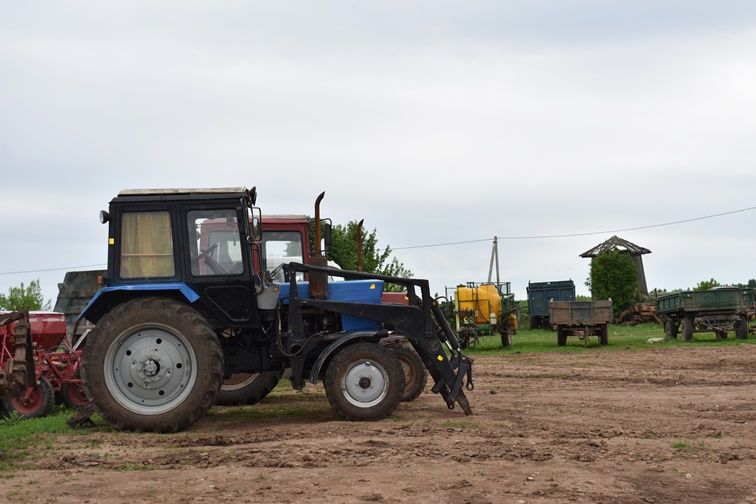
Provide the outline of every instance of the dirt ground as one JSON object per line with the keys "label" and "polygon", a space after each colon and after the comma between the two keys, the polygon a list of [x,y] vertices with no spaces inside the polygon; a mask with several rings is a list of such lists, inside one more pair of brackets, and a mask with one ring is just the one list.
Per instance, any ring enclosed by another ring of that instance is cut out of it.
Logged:
{"label": "dirt ground", "polygon": [[242,408],[217,408],[188,432],[172,435],[95,432],[58,436],[55,443],[39,443],[32,454],[30,467],[0,477],[0,502],[123,503],[156,501],[185,503],[224,502],[318,503],[425,502],[457,504],[575,502],[629,503],[756,502],[756,346],[744,345],[737,347],[529,354],[475,358],[475,391],[469,394],[475,415],[467,418],[457,409],[450,411],[429,389],[414,403],[403,403],[391,418],[375,423],[342,422],[332,413],[320,387],[270,397],[266,404]]}

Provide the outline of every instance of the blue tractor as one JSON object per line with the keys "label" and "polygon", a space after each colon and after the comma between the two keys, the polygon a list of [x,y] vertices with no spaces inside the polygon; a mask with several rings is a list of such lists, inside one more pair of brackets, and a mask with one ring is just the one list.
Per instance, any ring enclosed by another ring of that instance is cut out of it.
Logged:
{"label": "blue tractor", "polygon": [[[243,373],[278,377],[283,369],[290,368],[292,385],[299,390],[308,382],[323,382],[329,403],[340,416],[350,420],[376,420],[388,416],[402,400],[406,372],[386,341],[401,339],[408,342],[434,381],[433,392],[440,394],[450,409],[458,404],[466,415],[472,413],[463,389],[472,390],[471,359],[462,354],[458,339],[431,296],[427,280],[392,277],[328,267],[321,250],[315,250],[308,263],[283,263],[272,274],[261,267],[265,252],[261,247],[260,211],[256,206],[256,189],[230,188],[218,189],[123,190],[101,214],[101,221],[109,226],[107,274],[104,283],[79,316],[96,325],[86,339],[82,369],[86,390],[96,411],[115,428],[142,431],[171,432],[189,427],[215,403],[224,378]],[[380,303],[384,282],[405,286],[410,303],[406,305]],[[321,244],[319,210],[316,206],[315,244]],[[337,276],[348,281],[328,281]]]}

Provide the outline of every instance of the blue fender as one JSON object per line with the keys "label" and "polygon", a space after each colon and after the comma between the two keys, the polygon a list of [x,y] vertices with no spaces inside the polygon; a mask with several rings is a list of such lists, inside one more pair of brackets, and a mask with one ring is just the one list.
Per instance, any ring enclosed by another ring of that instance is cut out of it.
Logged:
{"label": "blue fender", "polygon": [[184,296],[189,303],[194,303],[200,296],[186,284],[182,282],[172,282],[168,283],[151,283],[139,284],[119,285],[104,287],[97,292],[87,304],[77,318],[76,322],[83,318],[87,318],[87,314],[97,309],[104,300],[113,292],[131,292],[140,293],[147,292],[151,293],[164,292],[173,292],[178,291]]}
{"label": "blue fender", "polygon": [[328,345],[320,354],[311,368],[310,377],[310,382],[316,385],[322,367],[325,362],[335,351],[349,343],[358,340],[373,340],[377,341],[379,338],[376,332],[370,331],[357,331],[359,332],[348,333]]}

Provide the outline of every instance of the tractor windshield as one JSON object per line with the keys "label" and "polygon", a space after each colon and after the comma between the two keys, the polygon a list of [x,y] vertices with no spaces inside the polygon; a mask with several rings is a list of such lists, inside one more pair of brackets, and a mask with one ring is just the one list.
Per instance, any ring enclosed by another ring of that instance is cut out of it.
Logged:
{"label": "tractor windshield", "polygon": [[192,275],[197,276],[226,275],[237,275],[243,273],[242,248],[236,211],[228,208],[228,210],[200,210],[188,212],[189,242]]}
{"label": "tractor windshield", "polygon": [[[271,272],[281,265],[293,262],[303,262],[303,252],[302,237],[299,232],[291,231],[283,231],[279,232],[265,231],[263,234],[263,269]],[[276,282],[284,282],[285,280],[283,271],[279,268],[273,280]],[[297,280],[303,280],[303,272],[297,273]]]}

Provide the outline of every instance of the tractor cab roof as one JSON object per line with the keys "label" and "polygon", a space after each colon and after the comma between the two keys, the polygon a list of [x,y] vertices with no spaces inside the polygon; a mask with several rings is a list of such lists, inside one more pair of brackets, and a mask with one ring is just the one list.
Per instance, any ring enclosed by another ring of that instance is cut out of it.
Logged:
{"label": "tractor cab roof", "polygon": [[251,198],[253,205],[256,199],[256,188],[248,189],[244,187],[226,187],[224,188],[181,188],[137,189],[126,189],[119,192],[113,202],[159,201],[192,200],[196,200],[200,199],[211,200],[229,198]]}

